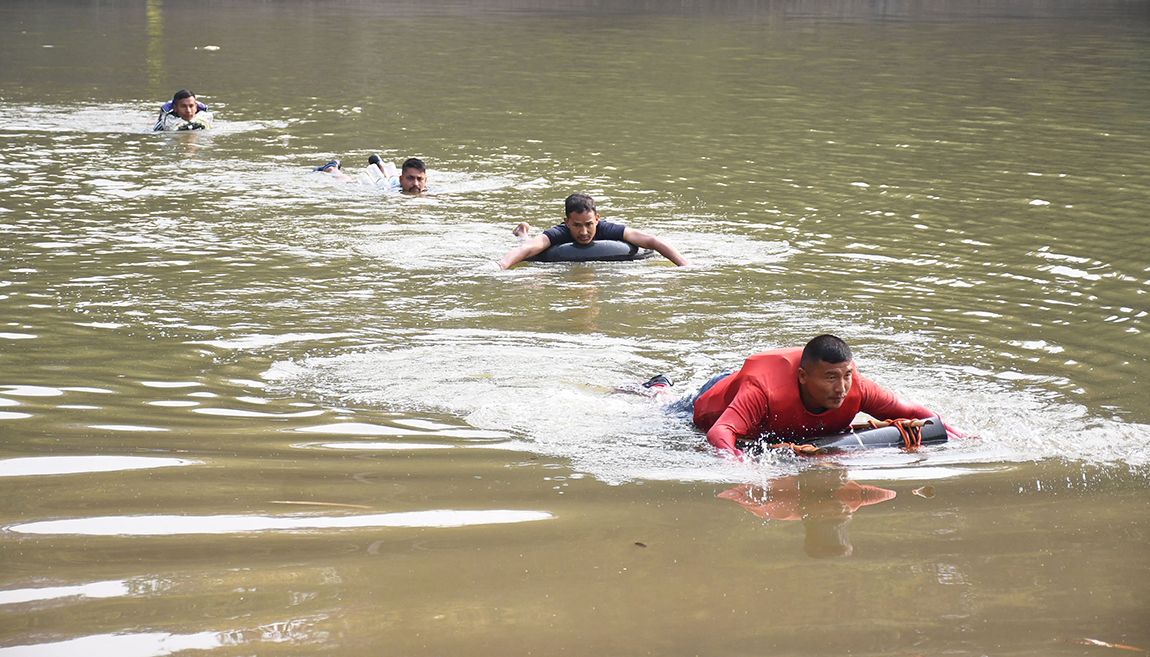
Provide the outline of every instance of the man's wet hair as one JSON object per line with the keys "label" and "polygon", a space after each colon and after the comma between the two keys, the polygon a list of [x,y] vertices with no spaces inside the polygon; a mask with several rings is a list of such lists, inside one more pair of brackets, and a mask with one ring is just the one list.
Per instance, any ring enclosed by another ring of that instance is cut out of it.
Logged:
{"label": "man's wet hair", "polygon": [[173,108],[177,102],[181,100],[188,97],[194,98],[196,97],[194,93],[186,89],[181,89],[175,93],[172,99]]}
{"label": "man's wet hair", "polygon": [[422,173],[426,173],[426,167],[423,161],[417,158],[409,158],[403,162],[401,169],[401,173],[409,169],[414,169]]}
{"label": "man's wet hair", "polygon": [[806,345],[801,356],[800,367],[806,368],[821,361],[833,364],[841,363],[853,360],[853,355],[850,348],[842,339],[830,334],[822,334],[810,340]]}
{"label": "man's wet hair", "polygon": [[583,193],[573,193],[566,198],[565,205],[565,216],[569,216],[573,213],[596,212],[596,207],[594,199],[590,195]]}

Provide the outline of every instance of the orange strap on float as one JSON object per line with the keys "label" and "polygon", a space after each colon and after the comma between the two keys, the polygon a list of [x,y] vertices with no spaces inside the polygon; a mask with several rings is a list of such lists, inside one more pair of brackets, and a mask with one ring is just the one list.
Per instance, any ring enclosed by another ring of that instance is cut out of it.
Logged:
{"label": "orange strap on float", "polygon": [[[841,434],[845,436],[852,436],[854,431],[862,431],[893,426],[898,433],[898,439],[903,449],[912,450],[922,446],[922,428],[930,422],[938,420],[916,419],[895,419],[882,421],[870,420],[867,424],[851,426],[852,433]],[[839,446],[821,445],[806,443],[797,443],[784,442],[775,444],[763,445],[764,448],[779,450],[790,450],[796,455],[809,457],[825,455],[839,448],[852,448],[868,446],[859,441],[857,445],[852,444]],[[880,446],[900,446],[894,442],[895,438],[893,434],[889,434],[889,439]],[[928,433],[928,438],[934,439],[938,436]]]}
{"label": "orange strap on float", "polygon": [[818,456],[826,453],[828,450],[810,444],[779,443],[765,446],[771,449],[789,449],[795,454],[801,456]]}
{"label": "orange strap on float", "polygon": [[915,449],[921,446],[921,428],[926,424],[926,420],[918,419],[893,419],[883,421],[869,420],[868,425],[872,428],[879,428],[893,425],[897,428],[902,438],[905,449]]}

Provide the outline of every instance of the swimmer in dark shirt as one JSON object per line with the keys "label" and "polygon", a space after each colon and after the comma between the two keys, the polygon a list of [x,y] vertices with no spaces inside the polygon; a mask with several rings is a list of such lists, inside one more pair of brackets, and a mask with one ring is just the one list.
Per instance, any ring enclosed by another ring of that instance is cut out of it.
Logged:
{"label": "swimmer in dark shirt", "polygon": [[529,225],[521,222],[512,232],[519,237],[526,238],[523,244],[510,251],[494,265],[499,269],[507,269],[517,263],[540,253],[551,246],[572,242],[585,245],[596,239],[623,241],[642,248],[653,249],[678,266],[691,264],[674,247],[662,239],[622,225],[600,221],[593,198],[587,194],[577,193],[569,195],[565,202],[565,217],[563,222],[547,230],[540,237],[528,238]]}

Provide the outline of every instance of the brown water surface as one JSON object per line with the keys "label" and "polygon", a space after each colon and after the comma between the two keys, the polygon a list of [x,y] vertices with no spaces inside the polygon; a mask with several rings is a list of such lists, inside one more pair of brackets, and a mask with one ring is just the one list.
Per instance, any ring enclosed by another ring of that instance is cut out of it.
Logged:
{"label": "brown water surface", "polygon": [[[9,2],[0,7],[0,549],[0,655],[625,654],[684,655],[1082,655],[1114,652],[1080,638],[1150,649],[1150,408],[1147,403],[1150,263],[1150,11],[1146,2],[674,2]],[[799,344],[820,331],[844,336],[869,378],[933,409],[972,437],[916,452],[874,451],[815,461],[775,455],[742,465],[716,458],[687,422],[616,388],[666,372],[683,394],[757,350]],[[665,237],[694,263],[526,264],[501,273],[489,265],[514,245],[514,223],[551,226],[572,190],[594,195],[605,218]],[[370,154],[427,160],[433,193],[417,199],[339,183],[310,169],[338,156],[354,174]],[[216,111],[215,129],[201,134],[150,134],[158,104],[186,86]]]}

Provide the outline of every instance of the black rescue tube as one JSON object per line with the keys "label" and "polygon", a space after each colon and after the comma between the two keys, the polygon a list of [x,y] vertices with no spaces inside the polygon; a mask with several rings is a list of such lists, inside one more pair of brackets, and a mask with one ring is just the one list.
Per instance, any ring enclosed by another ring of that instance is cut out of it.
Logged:
{"label": "black rescue tube", "polygon": [[[904,441],[898,428],[894,426],[886,426],[845,432],[813,438],[802,442],[801,444],[810,444],[821,449],[840,450],[904,446]],[[944,425],[938,417],[928,419],[921,429],[921,445],[945,443],[949,439]]]}
{"label": "black rescue tube", "polygon": [[538,262],[576,262],[599,261],[624,261],[644,259],[652,255],[653,251],[646,249],[641,249],[635,245],[623,241],[609,240],[593,241],[585,245],[574,243],[566,243],[553,246],[526,260]]}

